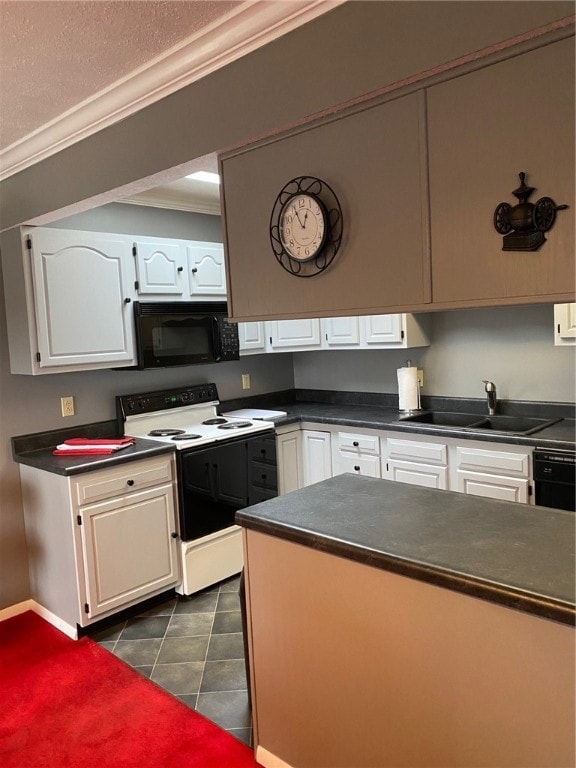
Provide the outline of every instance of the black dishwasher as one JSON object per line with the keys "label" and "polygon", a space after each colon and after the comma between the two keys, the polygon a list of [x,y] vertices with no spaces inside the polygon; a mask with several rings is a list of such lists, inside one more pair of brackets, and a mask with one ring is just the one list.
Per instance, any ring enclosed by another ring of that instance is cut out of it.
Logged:
{"label": "black dishwasher", "polygon": [[536,448],[533,455],[535,490],[535,501],[536,505],[549,507],[571,511],[576,511],[576,452],[568,450],[559,450]]}

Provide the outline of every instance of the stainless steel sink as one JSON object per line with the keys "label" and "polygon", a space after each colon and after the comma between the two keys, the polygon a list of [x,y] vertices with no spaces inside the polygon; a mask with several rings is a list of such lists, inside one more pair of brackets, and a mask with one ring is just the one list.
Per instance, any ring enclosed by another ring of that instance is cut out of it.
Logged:
{"label": "stainless steel sink", "polygon": [[455,412],[430,411],[401,418],[402,422],[413,422],[422,426],[450,430],[467,430],[483,432],[518,435],[529,435],[562,420],[560,419],[547,419],[532,417],[499,415],[483,417],[477,414],[470,414]]}

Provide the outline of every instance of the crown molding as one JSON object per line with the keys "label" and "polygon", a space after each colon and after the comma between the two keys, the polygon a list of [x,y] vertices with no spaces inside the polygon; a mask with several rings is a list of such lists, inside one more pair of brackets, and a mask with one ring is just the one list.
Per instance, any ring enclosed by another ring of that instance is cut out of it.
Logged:
{"label": "crown molding", "polygon": [[235,10],[169,49],[142,66],[6,148],[0,154],[0,181],[5,179],[119,121],[276,39],[342,4],[346,0],[291,0],[287,2],[260,2],[256,0],[247,0]]}
{"label": "crown molding", "polygon": [[160,208],[185,212],[221,216],[221,209],[219,203],[211,203],[208,201],[195,200],[191,201],[175,196],[150,195],[146,197],[145,196],[131,197],[121,199],[115,202],[126,204],[148,207]]}

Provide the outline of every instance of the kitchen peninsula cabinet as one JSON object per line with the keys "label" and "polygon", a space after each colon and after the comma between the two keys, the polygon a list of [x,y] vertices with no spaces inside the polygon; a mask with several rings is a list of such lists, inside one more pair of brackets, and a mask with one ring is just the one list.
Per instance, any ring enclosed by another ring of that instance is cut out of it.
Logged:
{"label": "kitchen peninsula cabinet", "polygon": [[460,768],[473,765],[563,768],[574,765],[574,514],[347,474],[341,475],[239,513],[236,521],[244,527],[247,615],[255,757],[261,766],[341,766],[347,768]]}
{"label": "kitchen peninsula cabinet", "polygon": [[[574,301],[574,74],[573,37],[556,38],[527,51],[527,43],[478,58],[391,93],[375,96],[273,137],[231,151],[220,158],[231,317],[242,321],[307,317],[347,317],[460,308]],[[342,207],[342,240],[336,256],[327,269],[302,280],[278,263],[270,241],[270,216],[279,193],[289,181],[307,173],[330,185]],[[538,252],[503,251],[502,236],[494,230],[493,213],[501,201],[514,207],[520,172],[526,172],[527,183],[535,189],[531,204],[546,196],[569,208],[557,211],[556,221]],[[329,346],[343,348],[355,343],[355,327],[339,326]],[[253,276],[258,275],[266,290],[254,295]]]}
{"label": "kitchen peninsula cabinet", "polygon": [[[355,110],[311,125],[280,138],[274,138],[220,157],[231,316],[239,320],[286,319],[325,316],[351,316],[386,306],[423,305],[429,301],[425,154],[424,95],[412,94]],[[343,210],[343,241],[333,264],[325,272],[301,280],[280,266],[270,245],[270,217],[276,198],[285,185],[301,173],[319,178],[333,189]],[[255,275],[265,290],[254,291]]]}
{"label": "kitchen peninsula cabinet", "polygon": [[175,506],[175,471],[173,455],[163,455],[77,475],[64,476],[20,465],[26,532],[30,555],[31,590],[36,602],[51,615],[53,622],[67,634],[75,636],[76,626],[85,627],[98,620],[176,586],[179,580],[177,529]]}
{"label": "kitchen peninsula cabinet", "polygon": [[[552,304],[555,295],[572,291],[575,283],[574,238],[574,40],[570,38],[523,54],[432,87],[427,92],[433,295],[432,302],[447,305],[499,304],[537,296],[549,296]],[[557,212],[556,221],[539,251],[502,251],[502,237],[492,225],[493,211],[502,200],[514,206],[518,201],[511,192],[519,186],[518,173],[526,172],[526,184],[536,188],[530,199],[531,204],[545,196],[570,207]]]}

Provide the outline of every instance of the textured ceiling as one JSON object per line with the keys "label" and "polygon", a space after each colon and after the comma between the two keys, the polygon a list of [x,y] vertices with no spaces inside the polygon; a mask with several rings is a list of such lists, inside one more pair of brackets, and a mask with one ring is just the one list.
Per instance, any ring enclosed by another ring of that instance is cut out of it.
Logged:
{"label": "textured ceiling", "polygon": [[243,3],[239,0],[170,0],[157,2],[153,0],[64,0],[0,0],[0,150],[7,147],[128,74],[184,39],[196,33]]}

